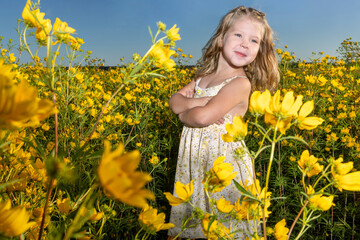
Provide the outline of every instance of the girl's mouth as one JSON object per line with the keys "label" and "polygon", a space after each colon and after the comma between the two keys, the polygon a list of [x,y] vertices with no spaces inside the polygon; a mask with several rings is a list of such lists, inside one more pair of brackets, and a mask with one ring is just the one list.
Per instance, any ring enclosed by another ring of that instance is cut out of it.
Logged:
{"label": "girl's mouth", "polygon": [[246,57],[246,54],[238,51],[235,51],[235,54],[238,56],[242,57]]}

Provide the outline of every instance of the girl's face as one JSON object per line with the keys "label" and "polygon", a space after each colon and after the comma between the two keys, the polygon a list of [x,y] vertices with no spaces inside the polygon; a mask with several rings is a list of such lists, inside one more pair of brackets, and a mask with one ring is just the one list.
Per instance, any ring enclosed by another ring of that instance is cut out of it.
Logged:
{"label": "girl's face", "polygon": [[263,34],[263,28],[262,24],[254,20],[247,16],[243,16],[236,19],[225,35],[221,42],[222,46],[222,52],[221,50],[219,61],[223,61],[233,68],[237,68],[244,67],[254,61],[258,53]]}

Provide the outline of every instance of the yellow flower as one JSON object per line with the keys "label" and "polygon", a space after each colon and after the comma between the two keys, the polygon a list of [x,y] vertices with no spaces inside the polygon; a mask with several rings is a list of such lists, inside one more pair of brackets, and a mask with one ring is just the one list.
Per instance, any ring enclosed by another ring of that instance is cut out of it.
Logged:
{"label": "yellow flower", "polygon": [[258,179],[256,179],[254,184],[245,187],[246,190],[250,192],[253,196],[259,200],[259,201],[254,200],[247,197],[244,197],[242,201],[238,200],[234,205],[234,209],[237,213],[237,218],[241,220],[244,219],[256,219],[260,220],[262,218],[263,214],[261,207],[261,201],[264,208],[265,214],[265,218],[269,217],[270,212],[271,213],[268,209],[269,208],[271,204],[270,200],[271,192],[267,192],[265,188],[261,189],[260,183]]}
{"label": "yellow flower", "polygon": [[92,221],[97,221],[103,218],[104,214],[104,212],[97,212],[95,208],[93,208],[93,212],[94,211],[90,217],[89,220]]}
{"label": "yellow flower", "polygon": [[154,65],[161,68],[162,67],[170,71],[174,69],[172,68],[176,65],[174,61],[171,59],[170,58],[174,53],[175,55],[175,51],[170,49],[169,46],[164,46],[164,44],[162,40],[157,43],[157,44],[153,46],[151,52],[150,50],[149,57],[153,59],[154,59]]}
{"label": "yellow flower", "polygon": [[292,91],[287,92],[284,97],[282,102],[280,104],[280,92],[279,89],[271,99],[269,104],[265,109],[267,113],[271,114],[284,119],[296,116],[299,109],[302,103],[302,99],[303,97],[302,95],[298,95],[296,99],[296,101]]}
{"label": "yellow flower", "polygon": [[9,62],[12,63],[16,61],[16,56],[15,58],[14,53],[11,53],[9,56]]}
{"label": "yellow flower", "polygon": [[214,216],[212,216],[208,214],[207,213],[201,221],[202,230],[207,239],[212,240],[216,240],[223,237],[223,238],[228,239],[225,237],[229,236],[229,229],[215,219],[216,220],[211,221]]}
{"label": "yellow flower", "polygon": [[24,19],[25,23],[31,25],[33,27],[36,25],[34,24],[36,21],[31,14],[32,5],[31,0],[27,0],[27,1],[22,13],[22,18]]}
{"label": "yellow flower", "polygon": [[12,237],[17,236],[25,232],[32,226],[36,223],[34,222],[29,222],[30,215],[26,210],[24,206],[20,206],[12,208],[11,209],[11,204],[10,200],[8,200],[0,204],[0,234],[4,234],[4,235]]}
{"label": "yellow flower", "polygon": [[178,34],[179,28],[176,28],[176,23],[172,28],[166,31],[167,38],[168,38],[170,42],[173,42],[181,39],[180,35]]}
{"label": "yellow flower", "polygon": [[250,100],[249,109],[250,113],[262,115],[266,112],[265,111],[266,107],[269,105],[271,97],[271,93],[267,90],[266,90],[262,93],[259,91],[257,91],[253,92],[250,98]]}
{"label": "yellow flower", "polygon": [[349,173],[352,169],[353,168],[353,164],[352,162],[344,163],[342,158],[338,158],[340,159],[335,160],[331,167],[331,172],[337,186],[340,191],[343,189],[350,191],[360,191],[360,171],[357,171]]}
{"label": "yellow flower", "polygon": [[227,131],[227,133],[221,136],[224,142],[234,142],[243,140],[247,134],[247,123],[245,123],[242,117],[243,116],[234,116],[233,119],[233,123],[226,123],[225,127]]}
{"label": "yellow flower", "polygon": [[37,90],[29,85],[27,81],[23,78],[19,85],[14,85],[16,72],[11,72],[11,66],[3,64],[3,60],[0,60],[0,128],[14,128],[26,126],[33,126],[39,124],[40,121],[45,119],[56,112],[54,105],[50,100],[40,99],[37,96]]}
{"label": "yellow flower", "polygon": [[226,199],[222,197],[216,202],[217,209],[221,212],[226,213],[228,213],[232,211],[234,207],[235,206],[231,205],[231,202],[230,201],[226,201]]}
{"label": "yellow flower", "polygon": [[341,157],[334,161],[333,169],[333,173],[335,174],[344,175],[350,172],[353,168],[353,162],[341,163],[343,162],[343,158]]}
{"label": "yellow flower", "polygon": [[36,31],[36,38],[42,46],[47,44],[47,36],[51,31],[52,27],[50,19],[45,19],[42,24],[43,28],[41,27],[37,28]]}
{"label": "yellow flower", "polygon": [[84,207],[82,207],[81,206],[80,211],[81,216],[85,217],[86,215],[91,213],[90,217],[89,215],[89,220],[92,221],[97,221],[101,219],[103,217],[104,213],[105,212],[96,212],[98,211],[94,208],[93,208],[90,210]]}
{"label": "yellow flower", "polygon": [[152,165],[155,165],[159,163],[159,159],[158,156],[155,155],[153,156],[152,157],[149,161]]}
{"label": "yellow flower", "polygon": [[286,240],[288,236],[289,229],[286,227],[286,223],[285,219],[283,219],[275,225],[274,231],[274,235],[277,240]]}
{"label": "yellow flower", "polygon": [[166,24],[162,23],[164,22],[159,21],[158,23],[157,21],[157,25],[160,31],[164,31],[166,28]]}
{"label": "yellow flower", "polygon": [[206,189],[211,192],[219,192],[231,183],[232,180],[236,177],[237,173],[238,172],[232,172],[233,170],[233,166],[229,163],[224,163],[225,158],[226,157],[222,156],[216,159],[213,164],[213,167],[209,170],[209,174],[204,178],[203,183],[207,183]]}
{"label": "yellow flower", "polygon": [[57,17],[53,26],[53,32],[59,42],[63,42],[67,44],[70,42],[73,37],[69,34],[71,34],[75,33],[76,30],[68,26],[69,25],[65,22],[63,22],[58,18]]}
{"label": "yellow flower", "polygon": [[315,128],[319,125],[324,121],[322,118],[316,117],[306,117],[313,111],[314,105],[313,101],[309,101],[305,103],[304,103],[300,110],[297,118],[298,122],[298,127],[301,129],[311,130]]}
{"label": "yellow flower", "polygon": [[136,150],[131,152],[125,153],[123,144],[120,144],[117,149],[112,152],[110,143],[105,140],[105,149],[97,171],[100,182],[104,189],[108,193],[113,197],[129,205],[137,207],[145,207],[147,203],[146,199],[154,200],[155,198],[152,192],[144,188],[145,185],[153,179],[148,173],[146,173],[136,170],[140,162],[140,152]]}
{"label": "yellow flower", "polygon": [[294,97],[292,92],[287,92],[284,97],[282,103],[280,103],[280,91],[278,90],[270,100],[269,105],[266,106],[265,111],[265,123],[269,124],[275,127],[283,134],[290,126],[292,119],[296,116],[299,109],[302,103],[303,95],[298,95],[295,101]]}
{"label": "yellow flower", "polygon": [[164,193],[170,204],[170,205],[175,206],[176,206],[184,202],[188,202],[189,201],[192,194],[193,194],[194,188],[193,183],[193,179],[189,184],[185,185],[178,181],[175,185],[175,190],[177,197],[168,192],[164,192]]}
{"label": "yellow flower", "polygon": [[69,38],[70,46],[73,50],[78,51],[80,48],[83,43],[84,45],[84,43],[83,39],[77,37],[75,38],[71,36]]}
{"label": "yellow flower", "polygon": [[265,115],[264,119],[265,123],[272,125],[273,127],[277,127],[278,131],[279,131],[283,134],[285,134],[286,130],[288,130],[289,129],[291,125],[290,124],[292,119],[290,118],[286,118],[285,120],[281,119],[282,120],[278,119],[275,115],[270,114],[266,112],[265,111]]}
{"label": "yellow flower", "polygon": [[312,208],[320,210],[325,211],[329,210],[331,206],[334,206],[333,200],[334,196],[325,197],[323,194],[316,194],[312,186],[311,185],[307,187],[307,189],[306,193],[311,196],[309,198],[310,205]]}
{"label": "yellow flower", "polygon": [[41,24],[42,24],[44,20],[43,19],[45,15],[46,14],[39,11],[41,10],[37,9],[34,9],[34,7],[32,4],[31,0],[27,0],[27,2],[23,10],[22,15],[23,18],[25,23],[30,27],[32,27],[41,28]]}
{"label": "yellow flower", "polygon": [[265,109],[265,123],[266,123],[278,128],[280,132],[284,134],[287,129],[291,126],[291,121],[295,119],[297,124],[300,129],[310,130],[315,128],[319,125],[324,121],[322,118],[316,117],[306,117],[313,111],[314,105],[313,101],[309,101],[302,105],[302,100],[303,96],[299,95],[295,98],[292,91],[286,93],[282,102],[280,104],[280,91],[277,91],[270,101],[268,105]]}
{"label": "yellow flower", "polygon": [[73,209],[74,205],[74,203],[68,198],[66,198],[62,200],[57,199],[56,201],[57,205],[57,206],[60,212],[64,214],[68,214]]}
{"label": "yellow flower", "polygon": [[319,74],[317,81],[318,79],[317,83],[321,86],[324,86],[326,84],[327,80],[324,76],[320,75]]}
{"label": "yellow flower", "polygon": [[161,230],[166,230],[175,226],[171,223],[165,223],[165,215],[166,214],[162,213],[157,214],[157,210],[146,204],[145,206],[139,215],[139,221],[144,224],[145,224],[148,229],[150,233],[155,233]]}
{"label": "yellow flower", "polygon": [[338,188],[341,192],[343,188],[344,189],[350,191],[360,191],[360,171],[356,171],[345,175],[339,175],[335,177]]}
{"label": "yellow flower", "polygon": [[318,161],[319,159],[317,158],[313,155],[310,156],[309,152],[310,151],[306,150],[301,154],[300,160],[298,161],[298,165],[300,166],[302,170],[304,170],[307,176],[310,177],[318,174],[322,171],[324,166],[319,164]]}

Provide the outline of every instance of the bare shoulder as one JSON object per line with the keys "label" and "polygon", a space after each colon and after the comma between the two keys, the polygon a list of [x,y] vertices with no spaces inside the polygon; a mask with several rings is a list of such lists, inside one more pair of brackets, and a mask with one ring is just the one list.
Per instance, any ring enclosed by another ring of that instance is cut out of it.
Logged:
{"label": "bare shoulder", "polygon": [[224,86],[224,90],[241,92],[242,94],[246,94],[246,93],[250,94],[251,90],[251,84],[249,79],[245,77],[239,76],[230,81],[229,83]]}

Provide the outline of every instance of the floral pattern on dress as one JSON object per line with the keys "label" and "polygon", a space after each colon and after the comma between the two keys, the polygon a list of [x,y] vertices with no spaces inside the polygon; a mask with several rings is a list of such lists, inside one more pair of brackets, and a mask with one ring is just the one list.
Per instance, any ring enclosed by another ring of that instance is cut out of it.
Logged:
{"label": "floral pattern on dress", "polygon": [[[194,192],[192,196],[192,202],[198,207],[208,212],[211,212],[207,197],[202,185],[202,181],[206,172],[210,170],[216,157],[226,156],[225,162],[230,162],[237,173],[235,180],[244,183],[246,179],[250,184],[253,182],[252,177],[253,171],[251,159],[244,142],[225,142],[221,139],[221,135],[226,133],[225,124],[232,121],[232,115],[226,114],[224,123],[220,125],[214,124],[201,128],[196,128],[184,126],[181,136],[179,148],[175,180],[187,184],[194,179]],[[177,206],[173,206],[171,210],[170,221],[176,227],[169,229],[168,235],[175,236],[180,232],[183,218],[186,219],[192,215],[193,208],[188,204],[182,204]],[[226,80],[219,85],[203,89],[198,86],[200,79],[196,82],[194,98],[214,96],[220,91],[220,89],[236,77],[235,76]],[[230,200],[233,204],[241,195],[232,182],[220,192],[213,194],[213,198],[219,199],[222,195],[226,200]],[[196,228],[190,228],[183,231],[179,237],[184,238],[205,238],[202,232],[200,223]],[[234,157],[234,150],[241,147],[245,150],[241,160]],[[251,232],[249,225],[244,220],[239,227],[246,232]],[[240,232],[235,235],[236,239],[245,239],[245,235]],[[196,223],[190,220],[189,225]]]}

